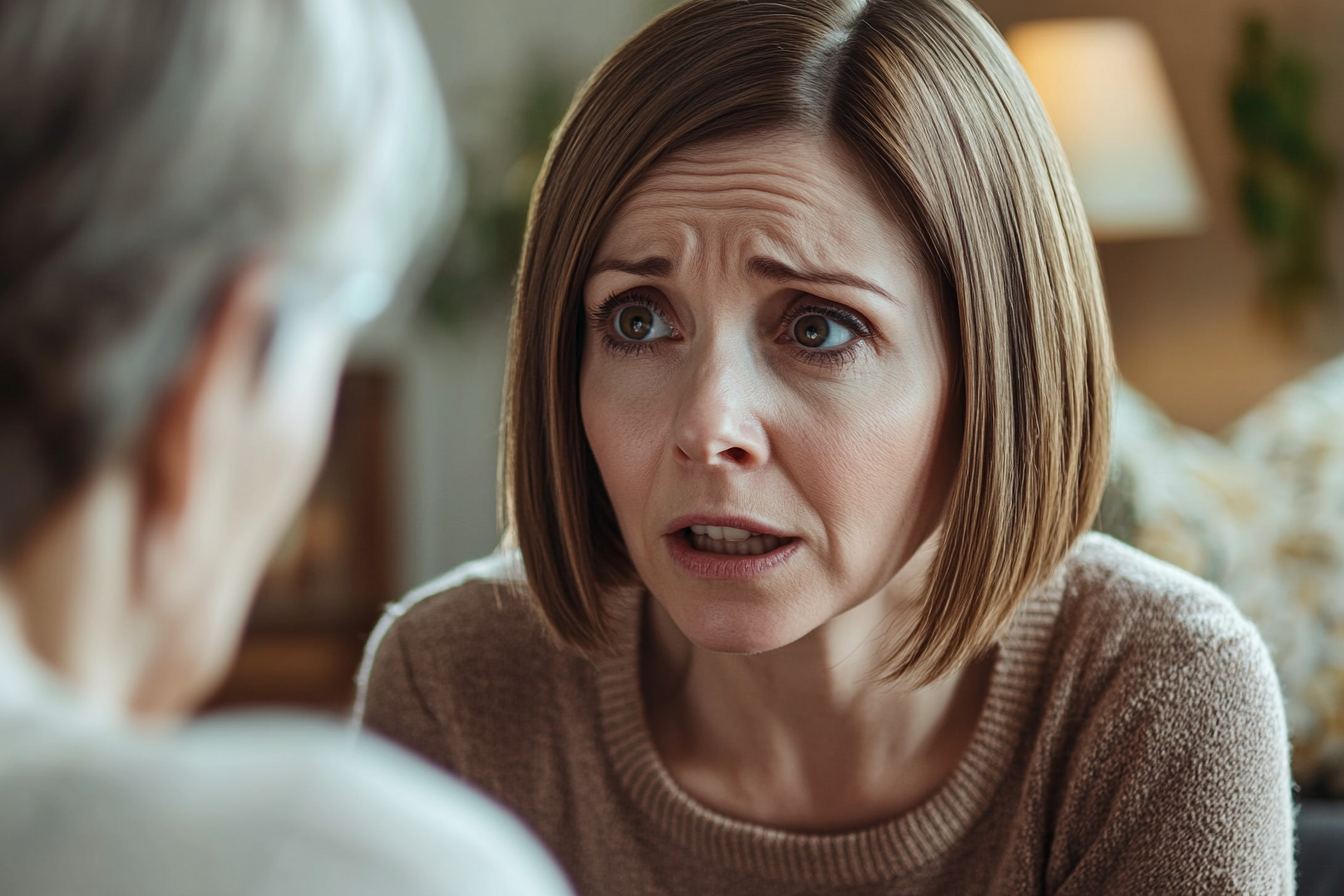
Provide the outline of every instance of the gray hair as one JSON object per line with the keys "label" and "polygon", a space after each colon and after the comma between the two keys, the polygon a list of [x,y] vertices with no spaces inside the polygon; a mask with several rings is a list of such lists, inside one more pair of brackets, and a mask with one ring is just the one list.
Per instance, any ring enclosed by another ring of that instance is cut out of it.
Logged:
{"label": "gray hair", "polygon": [[404,0],[13,0],[0,4],[0,301],[0,556],[5,558],[55,504],[99,463],[134,440],[189,352],[226,277],[248,258],[273,257],[308,283],[333,284],[353,272],[370,272],[395,285],[440,223],[448,177],[448,135],[432,71]]}

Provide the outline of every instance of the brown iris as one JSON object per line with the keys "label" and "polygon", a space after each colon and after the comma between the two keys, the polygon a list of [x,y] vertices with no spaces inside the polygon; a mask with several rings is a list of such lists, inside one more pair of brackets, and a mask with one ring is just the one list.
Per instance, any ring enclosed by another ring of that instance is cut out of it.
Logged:
{"label": "brown iris", "polygon": [[618,312],[616,320],[616,327],[620,334],[627,339],[635,341],[642,341],[652,332],[654,325],[653,311],[646,307],[635,305],[630,305],[623,308]]}
{"label": "brown iris", "polygon": [[827,340],[830,334],[830,323],[825,317],[814,314],[809,314],[798,318],[793,325],[793,336],[798,343],[806,347],[815,348],[821,347]]}

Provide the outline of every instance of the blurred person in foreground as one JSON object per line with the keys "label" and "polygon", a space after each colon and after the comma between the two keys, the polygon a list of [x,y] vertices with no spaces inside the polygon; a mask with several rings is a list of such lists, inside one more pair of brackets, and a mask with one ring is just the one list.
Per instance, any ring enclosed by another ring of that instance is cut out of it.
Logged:
{"label": "blurred person in foreground", "polygon": [[277,717],[208,722],[172,730],[218,683],[234,651],[251,596],[272,548],[310,487],[322,454],[342,362],[354,331],[386,303],[441,220],[447,173],[447,134],[428,62],[409,13],[399,0],[25,0],[0,5],[0,527],[0,893],[31,894],[551,894],[568,892],[558,872],[521,825],[476,793],[383,744],[350,745],[337,727]]}

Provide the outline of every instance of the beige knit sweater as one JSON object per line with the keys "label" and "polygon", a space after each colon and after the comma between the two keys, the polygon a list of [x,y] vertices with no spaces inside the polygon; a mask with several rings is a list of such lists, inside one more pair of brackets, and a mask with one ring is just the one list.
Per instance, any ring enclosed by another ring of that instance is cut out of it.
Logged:
{"label": "beige knit sweater", "polygon": [[420,590],[390,609],[371,641],[361,680],[362,721],[478,785],[516,811],[542,836],[585,896],[648,894],[779,896],[787,894],[1279,894],[1293,891],[1292,819],[1287,736],[1275,673],[1256,632],[1214,587],[1098,534],[1081,539],[1056,577],[1027,600],[999,647],[987,701],[969,749],[945,785],[920,807],[874,827],[838,834],[802,834],[736,821],[696,804],[668,775],[649,738],[637,678],[637,624],[627,624],[622,655],[593,663],[553,646],[519,586],[501,588],[475,579],[508,578],[503,565],[477,565]]}

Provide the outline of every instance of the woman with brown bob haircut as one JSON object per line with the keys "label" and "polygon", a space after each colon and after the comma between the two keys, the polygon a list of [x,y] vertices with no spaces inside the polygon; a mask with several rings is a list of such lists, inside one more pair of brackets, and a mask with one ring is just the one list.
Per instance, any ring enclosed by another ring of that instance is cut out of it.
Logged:
{"label": "woman with brown bob haircut", "polygon": [[1274,672],[1258,635],[1214,588],[1088,530],[1106,479],[1112,356],[1095,253],[1064,158],[1032,88],[993,27],[965,0],[691,0],[660,17],[618,50],[585,85],[557,134],[533,200],[514,316],[505,425],[506,511],[518,550],[469,565],[411,594],[391,610],[371,640],[361,681],[361,719],[510,804],[554,850],[582,893],[1279,893],[1293,890],[1287,741]]}

